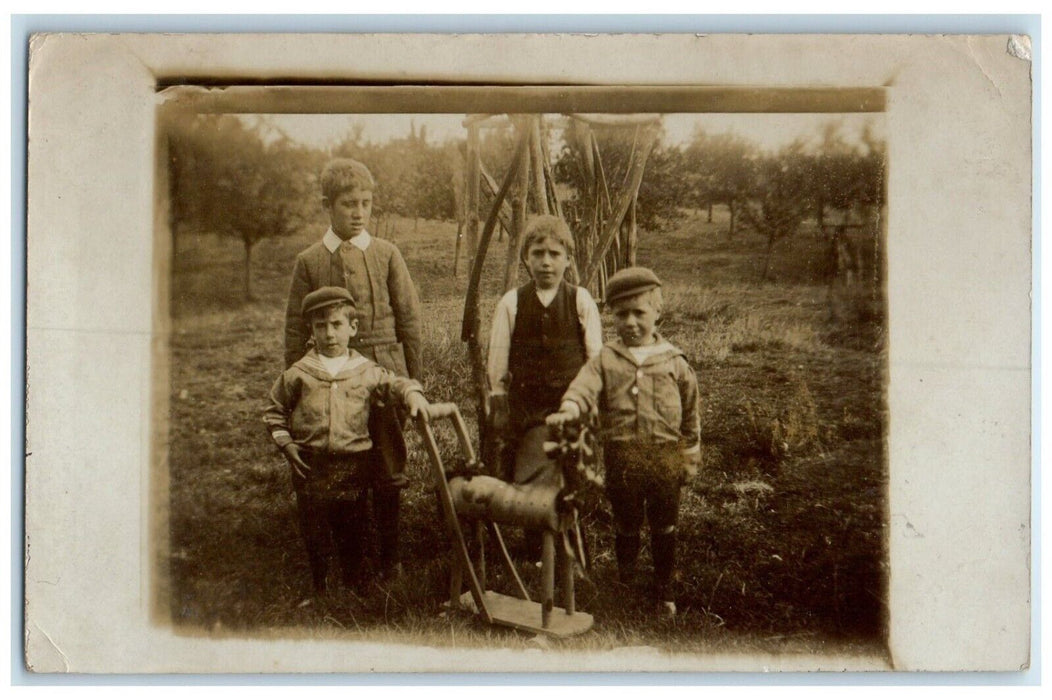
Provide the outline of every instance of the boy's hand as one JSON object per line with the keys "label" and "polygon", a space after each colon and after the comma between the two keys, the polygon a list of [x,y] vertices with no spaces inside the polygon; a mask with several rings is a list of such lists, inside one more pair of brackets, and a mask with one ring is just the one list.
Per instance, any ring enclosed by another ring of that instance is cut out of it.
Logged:
{"label": "boy's hand", "polygon": [[546,419],[546,425],[558,426],[575,421],[580,417],[580,409],[576,403],[572,401],[563,401],[558,412],[549,415]]}
{"label": "boy's hand", "polygon": [[693,453],[687,453],[683,454],[683,467],[685,480],[690,480],[697,476],[700,464],[700,453],[695,452]]}
{"label": "boy's hand", "polygon": [[409,412],[411,418],[416,418],[418,415],[423,417],[426,421],[429,417],[428,409],[429,403],[422,393],[418,391],[411,391],[406,398],[406,402]]}
{"label": "boy's hand", "polygon": [[510,419],[510,411],[507,394],[494,394],[489,396],[489,416],[491,426],[497,431],[503,432],[507,429]]}
{"label": "boy's hand", "polygon": [[299,451],[299,447],[294,443],[288,443],[282,450],[292,469],[301,479],[306,479],[312,468],[304,462],[300,456]]}

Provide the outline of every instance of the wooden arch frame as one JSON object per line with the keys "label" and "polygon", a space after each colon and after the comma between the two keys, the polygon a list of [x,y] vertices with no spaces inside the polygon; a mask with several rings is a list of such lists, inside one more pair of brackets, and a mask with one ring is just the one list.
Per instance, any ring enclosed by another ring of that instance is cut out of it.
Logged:
{"label": "wooden arch frame", "polygon": [[[463,219],[471,270],[466,294],[461,339],[466,342],[476,391],[480,440],[484,461],[492,457],[486,417],[488,379],[480,339],[480,283],[488,247],[498,223],[509,235],[504,271],[504,292],[517,285],[519,240],[527,218],[529,204],[533,203],[533,213],[563,216],[554,181],[546,140],[541,137],[545,116],[540,114],[469,115],[462,123],[468,131],[463,191]],[[590,288],[602,299],[607,276],[624,265],[634,265],[637,242],[636,203],[646,164],[660,133],[661,115],[651,114],[629,115],[598,115],[564,114],[551,121],[551,125],[567,127],[588,189],[585,194],[587,222],[574,230],[577,259],[569,270],[574,282]],[[599,128],[632,129],[635,135],[625,175],[616,199],[612,199],[595,130]],[[485,171],[481,160],[480,129],[511,127],[517,134],[514,155],[499,187],[493,177]],[[484,192],[490,199],[486,221],[479,232],[479,213]],[[462,237],[458,231],[455,271]],[[509,192],[515,192],[509,205]]]}

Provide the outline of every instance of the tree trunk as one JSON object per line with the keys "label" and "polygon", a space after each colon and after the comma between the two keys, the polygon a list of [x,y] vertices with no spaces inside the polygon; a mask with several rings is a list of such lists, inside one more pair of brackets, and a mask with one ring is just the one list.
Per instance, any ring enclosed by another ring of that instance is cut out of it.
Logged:
{"label": "tree trunk", "polygon": [[251,266],[252,250],[256,241],[247,238],[243,238],[243,244],[245,249],[244,268],[244,292],[246,301],[253,301],[254,299],[251,282]]}
{"label": "tree trunk", "polygon": [[736,211],[735,200],[731,199],[728,203],[729,212],[730,216],[729,219],[728,240],[732,240],[735,234],[736,220]]}
{"label": "tree trunk", "polygon": [[772,257],[773,247],[775,240],[775,232],[768,233],[768,242],[764,266],[761,278],[761,281],[766,281],[768,278],[769,270]]}
{"label": "tree trunk", "polygon": [[816,206],[816,212],[817,224],[820,232],[824,232],[825,218],[824,216],[825,212],[825,207],[824,200],[820,198]]}
{"label": "tree trunk", "polygon": [[458,274],[458,265],[460,253],[463,231],[463,221],[458,219],[457,226],[457,231],[456,235],[453,265],[453,277],[456,278]]}
{"label": "tree trunk", "polygon": [[713,219],[713,203],[710,201],[707,206],[707,223],[712,223]]}

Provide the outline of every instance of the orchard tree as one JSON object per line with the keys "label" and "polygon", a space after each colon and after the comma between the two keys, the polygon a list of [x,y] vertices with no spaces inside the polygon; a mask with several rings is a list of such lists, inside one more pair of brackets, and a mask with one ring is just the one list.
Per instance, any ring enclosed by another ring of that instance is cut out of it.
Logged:
{"label": "orchard tree", "polygon": [[640,184],[637,200],[637,221],[642,228],[651,231],[665,231],[671,229],[682,220],[684,208],[688,205],[689,193],[688,183],[685,178],[685,160],[682,150],[676,146],[664,145],[659,142],[652,150],[647,160],[645,174]]}
{"label": "orchard tree", "polygon": [[711,205],[724,203],[728,208],[730,217],[727,237],[732,239],[736,232],[738,213],[753,188],[754,162],[759,151],[755,144],[733,133],[711,135],[698,127],[683,154],[684,170],[691,195],[691,202],[696,206],[708,208],[711,222]]}
{"label": "orchard tree", "polygon": [[875,135],[870,124],[865,124],[860,137],[863,151],[858,163],[858,184],[857,195],[859,203],[869,206],[882,206],[885,202],[886,150],[886,142]]}
{"label": "orchard tree", "polygon": [[856,143],[850,143],[844,138],[840,122],[830,122],[822,126],[820,139],[810,154],[812,165],[812,176],[809,197],[819,228],[824,226],[827,207],[846,212],[857,205],[879,205],[883,202],[884,142],[875,137],[868,124],[863,130],[860,140]]}
{"label": "orchard tree", "polygon": [[742,205],[743,218],[752,229],[766,238],[767,248],[761,280],[768,278],[773,248],[777,241],[790,237],[795,234],[808,211],[809,205],[809,189],[812,177],[812,161],[805,152],[801,141],[796,141],[773,154],[767,154],[749,161],[749,168],[752,174],[754,185],[751,195]]}
{"label": "orchard tree", "polygon": [[390,140],[380,144],[362,141],[360,133],[351,133],[333,149],[333,156],[355,158],[365,163],[372,173],[377,184],[374,212],[378,219],[388,214],[395,214],[408,218],[450,219],[455,216],[456,200],[452,182],[455,163],[456,141],[435,145],[428,144],[426,125],[418,129],[411,123],[409,134],[405,137]]}
{"label": "orchard tree", "polygon": [[315,173],[319,162],[318,153],[295,144],[281,133],[275,134],[261,118],[251,125],[234,115],[210,114],[194,115],[178,114],[169,119],[168,150],[170,162],[170,188],[173,231],[183,229],[217,233],[238,238],[244,246],[244,293],[247,300],[252,300],[251,257],[254,246],[265,237],[288,235],[316,215]]}

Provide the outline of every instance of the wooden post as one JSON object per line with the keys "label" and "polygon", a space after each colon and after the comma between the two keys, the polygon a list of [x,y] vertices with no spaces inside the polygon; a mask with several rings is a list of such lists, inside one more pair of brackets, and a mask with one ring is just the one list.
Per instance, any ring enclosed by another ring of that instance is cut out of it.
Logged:
{"label": "wooden post", "polygon": [[[610,213],[611,199],[609,190],[597,137],[592,132],[591,144],[594,155],[596,179],[596,195],[597,207],[599,210],[599,219],[604,222]],[[601,208],[598,202],[602,202]]]}
{"label": "wooden post", "polygon": [[[512,195],[512,224],[507,247],[504,280],[504,292],[509,291],[517,286],[519,262],[519,246],[526,219],[527,212],[526,207],[530,168],[529,156],[527,152],[518,164]],[[528,118],[516,120],[516,128],[519,138],[528,144],[530,139],[530,123]]]}
{"label": "wooden post", "polygon": [[[579,233],[577,243],[578,271],[583,271],[590,263],[591,250],[594,243],[593,238],[596,227],[596,197],[594,159],[591,144],[590,128],[585,123],[574,118],[571,123],[572,144],[578,155],[577,161],[585,190],[583,200],[585,207],[581,218],[584,228]],[[585,284],[579,273],[577,284]]]}
{"label": "wooden post", "polygon": [[487,588],[486,548],[486,527],[484,521],[478,520],[475,525],[476,529],[476,536],[478,548],[477,560],[478,564],[477,569],[477,574],[480,586],[484,592]]}
{"label": "wooden post", "polygon": [[449,601],[452,609],[459,609],[460,605],[460,598],[463,585],[463,567],[457,547],[457,543],[454,542],[450,550],[450,563],[451,569],[449,587]]}
{"label": "wooden post", "polygon": [[[482,192],[487,196],[491,198],[495,197],[498,190],[499,186],[486,169],[484,165],[480,165],[480,181]],[[510,232],[511,228],[512,212],[510,205],[505,200],[501,205],[498,217],[499,224],[505,232]],[[502,239],[498,232],[498,240]]]}
{"label": "wooden post", "polygon": [[637,195],[647,160],[656,140],[656,130],[648,129],[639,153],[630,165],[629,172],[629,183],[625,190],[620,193],[612,218],[607,221],[605,230],[597,243],[583,276],[581,284],[586,286],[591,284],[599,269],[601,260],[606,254],[619,230],[621,221],[626,214],[632,199]]}
{"label": "wooden post", "polygon": [[534,202],[535,211],[544,215],[550,214],[545,178],[543,155],[541,146],[540,115],[534,115],[529,118],[530,126],[530,164],[532,169],[531,178],[531,191]]}
{"label": "wooden post", "polygon": [[638,192],[637,196],[633,198],[629,211],[629,222],[628,235],[625,259],[627,266],[636,266],[636,256],[638,244],[638,236],[636,215],[637,211]]}
{"label": "wooden post", "polygon": [[550,626],[551,613],[554,606],[554,558],[555,554],[554,539],[554,534],[551,530],[545,529],[542,536],[542,594],[541,599],[542,627],[546,628]]}
{"label": "wooden post", "polygon": [[561,584],[562,600],[566,614],[571,615],[575,614],[575,608],[574,571],[573,558],[567,554],[569,548],[569,544],[567,540],[568,532],[564,531],[561,535],[561,546],[559,549],[562,578]]}
{"label": "wooden post", "polygon": [[607,269],[605,261],[600,260],[599,266],[597,290],[599,298],[605,300],[606,295],[605,293],[607,278]]}
{"label": "wooden post", "polygon": [[452,274],[455,279],[458,274],[458,267],[462,240],[465,215],[465,198],[466,170],[464,160],[459,150],[454,150],[450,156],[451,176],[451,185],[454,197],[454,207],[457,226]]}
{"label": "wooden post", "polygon": [[468,352],[476,391],[477,409],[480,443],[484,453],[491,442],[486,415],[486,402],[489,388],[485,361],[479,339],[480,327],[480,317],[479,306],[482,269],[491,237],[497,222],[499,210],[510,188],[511,182],[524,156],[528,142],[524,139],[520,139],[512,159],[512,164],[497,194],[478,241],[477,251],[472,259],[472,265],[465,298],[464,315],[462,320],[461,339],[468,344]]}
{"label": "wooden post", "polygon": [[468,127],[466,181],[465,192],[465,202],[467,250],[467,259],[474,261],[479,245],[479,212],[480,190],[480,173],[481,167],[478,126],[472,125]]}
{"label": "wooden post", "polygon": [[557,215],[561,218],[564,218],[561,206],[557,196],[554,177],[551,168],[550,155],[546,139],[541,138],[541,156],[546,189],[549,200],[549,207],[551,212]]}
{"label": "wooden post", "polygon": [[458,274],[458,265],[460,253],[463,234],[463,227],[464,223],[462,218],[458,218],[457,227],[453,266],[453,277],[456,278]]}

